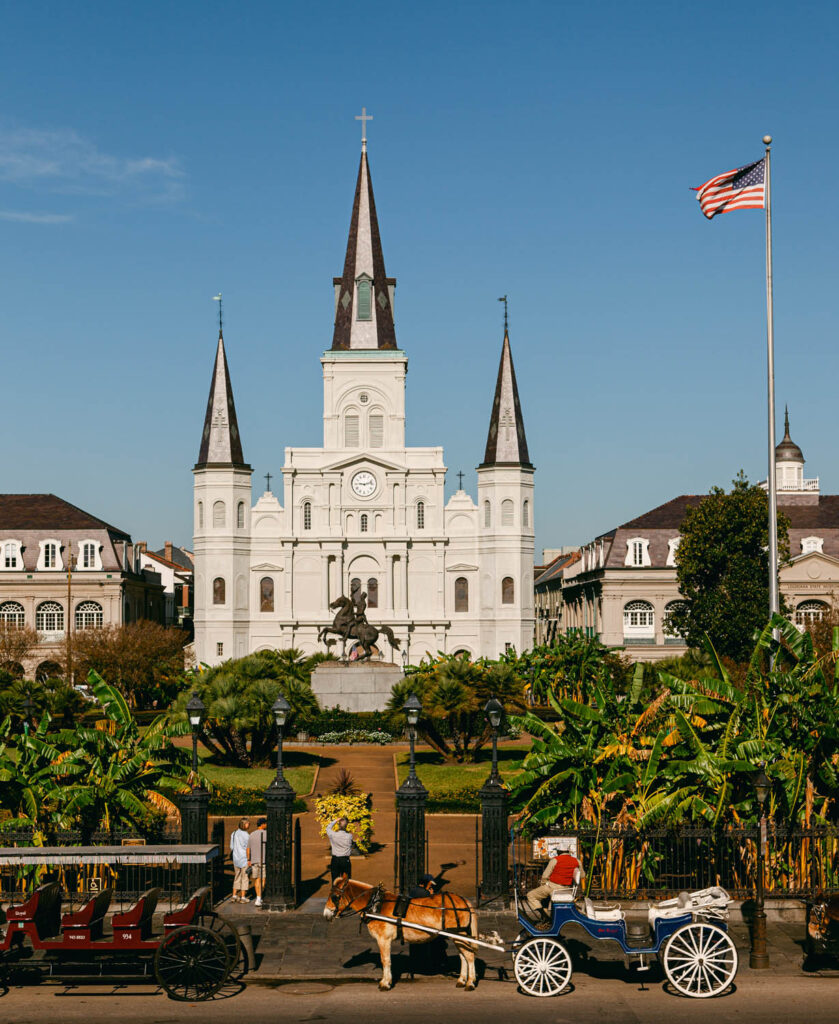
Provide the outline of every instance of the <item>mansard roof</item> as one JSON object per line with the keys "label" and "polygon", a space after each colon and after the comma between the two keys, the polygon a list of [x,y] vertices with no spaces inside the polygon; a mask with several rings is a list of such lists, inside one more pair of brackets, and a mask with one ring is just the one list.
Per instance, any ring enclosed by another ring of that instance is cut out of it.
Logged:
{"label": "mansard roof", "polygon": [[[338,292],[332,349],[397,349],[390,286],[395,286],[395,279],[387,278],[365,143],[362,150],[352,212],[343,273],[341,278],[334,279]],[[363,275],[372,280],[373,294],[371,318],[360,322],[355,314],[356,294],[356,281]]]}
{"label": "mansard roof", "polygon": [[496,465],[515,465],[533,469],[529,456],[508,332],[505,328],[503,344],[484,458],[480,468]]}
{"label": "mansard roof", "polygon": [[203,431],[196,469],[211,467],[250,468],[244,461],[232,389],[222,333],[220,330]]}
{"label": "mansard roof", "polygon": [[41,494],[0,494],[0,532],[7,534],[24,531],[56,533],[65,530],[76,532],[107,530],[118,539],[131,540],[128,534],[51,493]]}

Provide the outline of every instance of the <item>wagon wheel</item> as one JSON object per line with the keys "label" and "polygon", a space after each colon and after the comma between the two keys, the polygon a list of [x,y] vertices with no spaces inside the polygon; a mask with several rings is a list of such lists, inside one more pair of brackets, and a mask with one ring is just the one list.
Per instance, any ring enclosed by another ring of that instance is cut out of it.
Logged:
{"label": "wagon wheel", "polygon": [[694,998],[708,998],[720,994],[730,985],[736,974],[738,966],[738,953],[728,933],[713,924],[694,922],[681,928],[673,934],[663,950],[662,963],[668,980],[679,993]]}
{"label": "wagon wheel", "polygon": [[524,944],[515,955],[514,970],[516,978],[521,988],[526,994],[539,997],[545,997],[557,995],[565,989],[569,982],[572,972],[571,958],[565,946],[559,941],[550,937],[535,937]]}
{"label": "wagon wheel", "polygon": [[200,925],[219,935],[222,939],[227,950],[230,964],[229,977],[237,979],[247,973],[248,967],[245,951],[234,924],[230,919],[213,912],[209,912],[201,915],[200,920]]}
{"label": "wagon wheel", "polygon": [[181,1001],[202,1001],[210,998],[218,992],[228,977],[230,970],[230,961],[224,939],[217,933],[207,928],[191,925],[175,929],[163,938],[155,953],[154,960],[155,978],[170,998]]}

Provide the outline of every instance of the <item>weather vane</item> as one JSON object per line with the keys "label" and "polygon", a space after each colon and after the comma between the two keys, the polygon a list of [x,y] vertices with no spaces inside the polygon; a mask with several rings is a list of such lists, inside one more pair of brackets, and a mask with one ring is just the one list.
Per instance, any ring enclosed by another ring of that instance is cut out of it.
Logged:
{"label": "weather vane", "polygon": [[213,301],[217,301],[219,304],[218,312],[219,316],[219,332],[221,336],[223,326],[222,303],[222,294],[220,293],[213,297]]}
{"label": "weather vane", "polygon": [[373,119],[372,115],[366,115],[366,107],[362,107],[362,114],[354,117],[362,122],[362,147],[366,149],[367,138],[366,135],[366,122]]}
{"label": "weather vane", "polygon": [[504,328],[506,333],[508,329],[508,298],[506,295],[502,297],[499,297],[498,301],[504,303]]}

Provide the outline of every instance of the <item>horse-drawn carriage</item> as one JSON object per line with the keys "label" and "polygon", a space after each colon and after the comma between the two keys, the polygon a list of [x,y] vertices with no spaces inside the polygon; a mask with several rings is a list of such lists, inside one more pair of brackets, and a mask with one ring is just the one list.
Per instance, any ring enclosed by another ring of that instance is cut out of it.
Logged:
{"label": "horse-drawn carriage", "polygon": [[453,942],[462,960],[458,985],[472,990],[475,986],[475,954],[480,947],[512,956],[515,977],[522,992],[537,997],[557,996],[568,988],[573,969],[572,951],[575,941],[609,945],[620,952],[626,965],[645,972],[653,961],[659,961],[670,984],[680,995],[704,999],[722,994],[732,983],[738,968],[738,953],[726,927],[730,898],[723,888],[712,887],[651,904],[642,910],[626,910],[618,904],[595,903],[584,895],[578,898],[579,870],[575,874],[573,888],[552,893],[548,921],[535,923],[518,905],[518,873],[514,860],[515,902],[520,932],[514,940],[504,943],[498,935],[484,936],[478,933],[477,912],[466,898],[445,892],[413,900],[346,878],[337,880],[326,903],[325,916],[330,919],[359,914],[378,944],[383,967],[382,990],[392,987],[390,946],[397,937],[412,943],[427,942],[438,936]]}

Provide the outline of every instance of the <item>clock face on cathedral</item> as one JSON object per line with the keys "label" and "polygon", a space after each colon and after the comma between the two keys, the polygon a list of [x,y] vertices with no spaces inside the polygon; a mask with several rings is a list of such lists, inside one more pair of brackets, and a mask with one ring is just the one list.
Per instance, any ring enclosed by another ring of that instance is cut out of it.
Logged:
{"label": "clock face on cathedral", "polygon": [[352,490],[358,497],[368,497],[372,495],[376,489],[377,485],[375,476],[370,471],[360,471],[353,476],[351,483]]}

